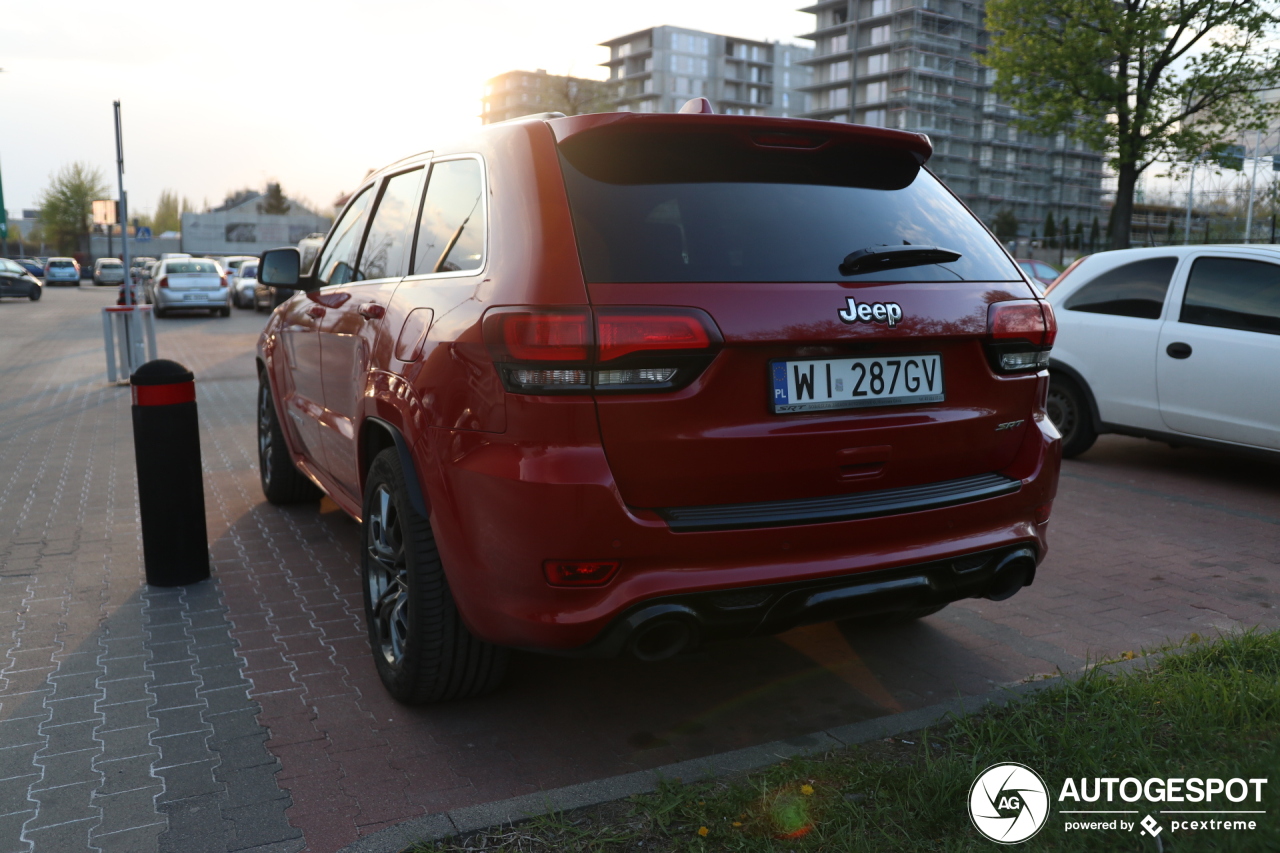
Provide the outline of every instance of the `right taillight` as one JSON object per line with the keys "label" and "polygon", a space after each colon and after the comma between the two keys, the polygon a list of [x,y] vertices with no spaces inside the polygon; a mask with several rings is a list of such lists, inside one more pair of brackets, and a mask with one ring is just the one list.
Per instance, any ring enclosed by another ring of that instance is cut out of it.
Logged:
{"label": "right taillight", "polygon": [[1050,305],[1039,300],[1016,300],[989,304],[988,311],[988,336],[987,349],[993,369],[1000,373],[1019,373],[1041,370],[1049,365],[1049,353],[1057,334],[1056,320]]}
{"label": "right taillight", "polygon": [[724,340],[709,315],[699,309],[667,307],[627,307],[543,309],[505,306],[487,311],[483,323],[484,338],[508,391],[519,393],[544,394],[567,393],[627,393],[676,389],[687,384],[709,364]]}
{"label": "right taillight", "polygon": [[168,280],[167,276],[161,276],[157,281],[157,286],[161,288],[168,288],[169,286]]}

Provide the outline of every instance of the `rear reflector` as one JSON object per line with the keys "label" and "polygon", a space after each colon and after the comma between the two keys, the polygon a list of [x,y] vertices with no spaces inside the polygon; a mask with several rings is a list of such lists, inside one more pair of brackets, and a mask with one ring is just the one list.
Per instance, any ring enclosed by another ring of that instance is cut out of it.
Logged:
{"label": "rear reflector", "polygon": [[157,282],[157,286],[161,288],[168,288],[169,286],[168,280],[167,276],[161,276]]}
{"label": "rear reflector", "polygon": [[1049,520],[1052,509],[1053,503],[1051,502],[1038,506],[1035,510],[1035,520],[1037,524],[1043,524]]}
{"label": "rear reflector", "polygon": [[620,563],[616,561],[578,561],[548,560],[543,563],[544,573],[548,583],[554,586],[599,586],[608,583],[619,569]]}

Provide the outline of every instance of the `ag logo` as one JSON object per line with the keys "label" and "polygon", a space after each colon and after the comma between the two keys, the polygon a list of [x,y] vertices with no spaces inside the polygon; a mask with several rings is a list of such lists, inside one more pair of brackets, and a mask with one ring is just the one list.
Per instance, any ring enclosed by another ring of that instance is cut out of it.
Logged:
{"label": "ag logo", "polygon": [[970,790],[969,801],[970,816],[976,828],[990,840],[1006,844],[1022,842],[1034,836],[1046,822],[1049,809],[1049,797],[1043,780],[1028,767],[1015,763],[1002,763],[991,766],[978,776]]}

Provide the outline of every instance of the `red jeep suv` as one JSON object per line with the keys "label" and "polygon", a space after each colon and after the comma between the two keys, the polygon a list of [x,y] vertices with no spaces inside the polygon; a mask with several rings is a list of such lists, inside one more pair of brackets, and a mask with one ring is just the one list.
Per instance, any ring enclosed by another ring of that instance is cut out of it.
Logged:
{"label": "red jeep suv", "polygon": [[498,685],[511,649],[661,660],[710,639],[776,632],[817,620],[924,616],[966,596],[1005,599],[1030,582],[1046,552],[1046,526],[1058,479],[1060,437],[1044,414],[1054,315],[995,239],[924,166],[933,148],[924,135],[848,124],[726,115],[621,113],[566,117],[549,114],[487,126],[461,142],[399,161],[368,178],[338,218],[310,269],[301,271],[297,249],[269,250],[260,263],[260,282],[299,291],[273,313],[259,341],[259,446],[263,489],[274,504],[316,499],[321,490],[361,523],[366,616],[377,671],[395,698],[412,704],[481,694]]}

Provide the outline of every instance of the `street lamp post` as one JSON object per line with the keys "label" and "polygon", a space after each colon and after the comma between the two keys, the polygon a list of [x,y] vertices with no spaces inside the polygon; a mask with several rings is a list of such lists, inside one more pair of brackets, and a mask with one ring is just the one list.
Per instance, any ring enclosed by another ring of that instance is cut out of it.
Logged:
{"label": "street lamp post", "polygon": [[130,306],[134,305],[132,283],[130,277],[130,260],[127,239],[127,198],[123,185],[123,155],[121,113],[120,101],[113,101],[114,112],[118,175],[119,197],[119,214],[118,218],[121,223],[122,260],[124,268],[124,281],[122,286],[124,291],[124,304]]}

